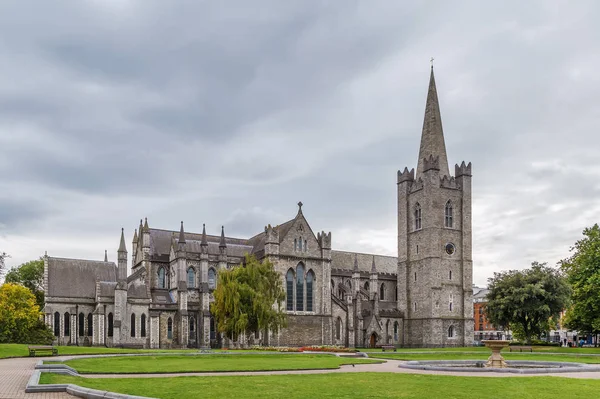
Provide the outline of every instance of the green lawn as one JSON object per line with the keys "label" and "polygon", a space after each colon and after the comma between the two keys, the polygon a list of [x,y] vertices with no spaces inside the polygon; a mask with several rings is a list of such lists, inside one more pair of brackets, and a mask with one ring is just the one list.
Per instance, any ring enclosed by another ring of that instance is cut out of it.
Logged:
{"label": "green lawn", "polygon": [[[490,354],[489,349],[487,353],[458,353],[454,352],[420,353],[408,353],[404,352],[390,353],[372,353],[368,356],[374,358],[404,360],[484,360],[488,358]],[[600,356],[592,356],[584,354],[565,354],[555,355],[549,354],[513,353],[502,351],[502,356],[507,360],[533,360],[546,361],[567,362],[590,363],[600,363]]]}
{"label": "green lawn", "polygon": [[600,380],[576,379],[552,377],[496,378],[474,377],[458,377],[411,374],[377,373],[352,373],[289,375],[255,376],[186,377],[141,379],[99,379],[75,377],[43,373],[41,379],[41,383],[72,383],[82,386],[122,393],[168,399],[215,398],[259,398],[263,399],[276,398],[395,398],[412,399],[423,398],[432,399],[495,398],[510,399],[554,399],[558,398],[585,399],[598,397],[600,390]]}
{"label": "green lawn", "polygon": [[[397,351],[404,352],[483,352],[490,353],[490,349],[483,347],[450,347],[446,348],[397,348]],[[579,353],[600,354],[600,347],[596,348],[571,348],[551,346],[533,346],[533,352],[571,353]],[[361,348],[361,352],[382,352],[381,348]],[[505,352],[509,352],[507,348]],[[386,353],[390,351],[387,349]]]}
{"label": "green lawn", "polygon": [[214,355],[180,356],[163,355],[157,356],[118,357],[75,359],[63,362],[81,373],[157,373],[227,371],[289,370],[310,369],[335,369],[344,364],[380,363],[381,360],[358,358],[342,358],[330,355],[288,354],[237,354],[235,355]]}
{"label": "green lawn", "polygon": [[[121,349],[117,348],[95,347],[62,346],[61,346],[58,346],[59,355],[71,355],[94,354],[105,354],[128,353],[156,353],[169,352],[173,353],[190,352],[198,352],[198,349],[193,349],[181,350],[183,349],[171,350],[157,349],[153,350],[149,349],[145,350],[135,349]],[[14,357],[23,357],[30,356],[26,344],[0,344],[0,359]]]}

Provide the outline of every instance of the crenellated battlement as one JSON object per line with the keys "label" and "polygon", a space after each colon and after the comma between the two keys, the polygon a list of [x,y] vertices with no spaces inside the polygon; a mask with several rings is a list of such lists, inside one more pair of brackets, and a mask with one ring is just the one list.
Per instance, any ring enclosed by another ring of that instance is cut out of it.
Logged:
{"label": "crenellated battlement", "polygon": [[268,224],[265,228],[265,232],[266,238],[265,242],[268,243],[279,243],[279,231],[275,228]]}
{"label": "crenellated battlement", "polygon": [[415,181],[414,181],[410,188],[410,193],[416,192],[417,191],[423,189],[424,183],[422,178],[420,177]]}
{"label": "crenellated battlement", "polygon": [[457,184],[455,177],[449,176],[451,177],[445,176],[443,176],[440,180],[440,187],[454,189],[459,189],[461,188],[459,184]]}
{"label": "crenellated battlement", "polygon": [[408,181],[410,182],[415,180],[415,172],[414,168],[409,171],[407,167],[406,168],[405,166],[404,171],[398,171],[398,179],[397,183],[399,184]]}
{"label": "crenellated battlement", "polygon": [[466,166],[465,161],[463,161],[460,166],[457,163],[455,166],[455,177],[466,176],[472,176],[472,165],[470,161]]}
{"label": "crenellated battlement", "polygon": [[431,154],[430,153],[429,157],[425,157],[423,160],[423,172],[425,172],[429,170],[440,170],[440,163],[439,156],[435,156],[435,157]]}
{"label": "crenellated battlement", "polygon": [[317,239],[321,248],[324,249],[331,249],[331,232],[327,233],[323,231],[317,233]]}

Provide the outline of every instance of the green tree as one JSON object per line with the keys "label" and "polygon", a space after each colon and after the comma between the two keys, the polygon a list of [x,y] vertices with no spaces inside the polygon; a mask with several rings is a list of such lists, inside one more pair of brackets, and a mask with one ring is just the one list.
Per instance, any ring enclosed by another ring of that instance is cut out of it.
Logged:
{"label": "green tree", "polygon": [[560,271],[549,267],[544,263],[533,262],[531,268],[522,270],[511,270],[493,274],[495,276],[489,279],[486,312],[488,319],[495,325],[505,327],[509,326],[520,333],[530,345],[532,338],[538,338],[542,332],[547,331],[550,317],[558,318],[560,312],[569,305],[570,288],[566,280],[562,275]]}
{"label": "green tree", "polygon": [[0,252],[0,278],[4,275],[5,269],[5,259],[9,257],[9,255],[4,252]]}
{"label": "green tree", "polygon": [[572,306],[566,311],[565,324],[568,328],[587,333],[596,334],[600,333],[600,227],[596,224],[590,228],[586,228],[583,232],[584,238],[578,240],[571,249],[572,256],[560,262],[562,269],[566,274],[568,280],[572,287]]}
{"label": "green tree", "polygon": [[17,284],[5,283],[0,288],[0,343],[28,343],[32,337],[32,332],[39,328],[41,313],[34,296],[29,289]]}
{"label": "green tree", "polygon": [[9,283],[13,283],[22,285],[29,289],[35,295],[37,303],[41,310],[44,306],[44,262],[43,258],[37,259],[39,260],[30,261],[10,270],[6,275],[5,281]]}
{"label": "green tree", "polygon": [[285,293],[280,275],[275,271],[273,265],[268,259],[260,263],[254,256],[246,255],[244,264],[229,270],[223,270],[219,272],[217,286],[214,292],[215,301],[211,305],[211,312],[214,316],[218,331],[224,333],[228,338],[236,340],[240,334],[248,334],[268,330],[276,332],[286,325],[286,315],[282,305],[285,298]]}

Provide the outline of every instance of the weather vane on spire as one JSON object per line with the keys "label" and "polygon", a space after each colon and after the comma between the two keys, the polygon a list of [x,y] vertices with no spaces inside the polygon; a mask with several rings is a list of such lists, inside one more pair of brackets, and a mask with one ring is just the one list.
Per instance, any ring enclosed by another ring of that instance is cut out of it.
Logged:
{"label": "weather vane on spire", "polygon": [[431,57],[430,60],[431,68],[433,68],[434,57]]}

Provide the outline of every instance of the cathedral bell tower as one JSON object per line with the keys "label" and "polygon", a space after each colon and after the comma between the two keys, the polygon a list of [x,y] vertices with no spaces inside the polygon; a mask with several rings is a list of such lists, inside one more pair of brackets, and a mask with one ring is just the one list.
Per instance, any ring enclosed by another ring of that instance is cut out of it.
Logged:
{"label": "cathedral bell tower", "polygon": [[450,176],[436,86],[432,65],[426,104],[417,169],[398,171],[398,308],[405,314],[404,345],[410,347],[472,346],[473,338],[471,216],[471,163],[455,165],[455,176]]}

